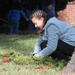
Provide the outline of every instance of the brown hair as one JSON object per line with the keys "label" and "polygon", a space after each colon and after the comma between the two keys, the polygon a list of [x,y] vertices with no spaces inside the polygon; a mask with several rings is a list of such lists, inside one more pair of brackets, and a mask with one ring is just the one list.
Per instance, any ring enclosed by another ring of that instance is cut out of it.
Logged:
{"label": "brown hair", "polygon": [[38,10],[34,10],[30,16],[30,20],[31,19],[34,17],[38,18],[39,20],[41,17],[45,18],[46,21],[47,15],[44,11],[37,9]]}
{"label": "brown hair", "polygon": [[[35,17],[39,19],[42,17],[44,18],[44,22],[46,22],[47,16],[47,15],[44,11],[37,9],[38,10],[34,10],[30,16],[31,21],[33,17]],[[39,29],[38,32],[40,34],[42,34],[43,30],[44,29]]]}

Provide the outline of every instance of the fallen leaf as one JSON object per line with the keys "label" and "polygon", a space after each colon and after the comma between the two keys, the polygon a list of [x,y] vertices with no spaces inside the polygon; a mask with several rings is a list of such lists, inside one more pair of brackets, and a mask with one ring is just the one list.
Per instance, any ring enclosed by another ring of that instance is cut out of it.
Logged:
{"label": "fallen leaf", "polygon": [[8,57],[10,55],[8,54],[3,54],[4,57]]}
{"label": "fallen leaf", "polygon": [[49,67],[47,66],[40,66],[35,69],[41,70],[42,69],[47,69]]}
{"label": "fallen leaf", "polygon": [[11,60],[10,58],[6,58],[2,60],[3,63],[8,62]]}

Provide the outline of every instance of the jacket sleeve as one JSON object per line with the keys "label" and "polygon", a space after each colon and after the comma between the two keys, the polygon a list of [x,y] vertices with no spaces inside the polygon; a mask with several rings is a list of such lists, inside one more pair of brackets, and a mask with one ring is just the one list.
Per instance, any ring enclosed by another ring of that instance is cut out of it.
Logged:
{"label": "jacket sleeve", "polygon": [[39,39],[34,48],[34,50],[33,54],[39,53],[41,51],[40,44],[41,44],[43,40],[42,39],[40,35]]}
{"label": "jacket sleeve", "polygon": [[22,10],[21,9],[21,14],[24,19],[28,19],[24,11]]}
{"label": "jacket sleeve", "polygon": [[56,50],[58,43],[59,35],[60,31],[58,27],[55,26],[57,25],[49,25],[49,27],[47,27],[47,31],[48,39],[47,45],[43,50],[39,52],[40,56],[43,57],[47,56],[51,54]]}

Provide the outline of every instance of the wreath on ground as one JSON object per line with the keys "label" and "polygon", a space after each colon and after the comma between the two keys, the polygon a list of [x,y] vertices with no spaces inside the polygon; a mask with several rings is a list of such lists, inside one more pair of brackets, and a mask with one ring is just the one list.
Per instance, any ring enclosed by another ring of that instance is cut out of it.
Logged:
{"label": "wreath on ground", "polygon": [[53,68],[54,68],[58,66],[60,66],[61,69],[64,65],[65,65],[68,63],[63,60],[60,61],[56,60],[58,59],[54,60],[50,57],[40,58],[41,57],[37,57],[30,55],[32,56],[26,56],[18,52],[12,51],[8,52],[4,53],[6,52],[0,52],[0,58],[2,63],[11,62],[12,61],[16,63],[16,64],[23,65],[35,64],[40,65],[46,65],[44,66],[39,67],[36,69],[43,69],[41,68],[45,69],[43,68],[50,68],[48,67]]}

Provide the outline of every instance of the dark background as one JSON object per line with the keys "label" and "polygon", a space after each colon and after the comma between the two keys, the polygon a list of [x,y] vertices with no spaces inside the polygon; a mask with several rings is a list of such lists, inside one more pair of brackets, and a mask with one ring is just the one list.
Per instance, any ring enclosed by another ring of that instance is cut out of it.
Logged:
{"label": "dark background", "polygon": [[[9,25],[7,21],[7,17],[8,13],[11,8],[14,1],[17,1],[15,0],[0,0],[0,33],[4,33],[8,34],[9,30]],[[55,9],[56,13],[61,10],[65,9],[66,5],[68,1],[74,1],[72,0],[55,0],[55,7],[56,11]],[[26,21],[22,18],[21,17],[20,26],[20,31],[27,30],[28,28],[28,22]],[[27,0],[21,0],[21,4],[25,12],[26,5],[25,7],[26,1]],[[39,9],[41,9],[41,3],[39,3]],[[36,0],[36,1],[37,1],[38,0]],[[57,16],[58,16],[58,15],[57,14]]]}

